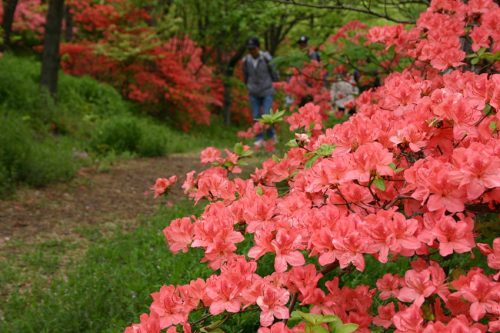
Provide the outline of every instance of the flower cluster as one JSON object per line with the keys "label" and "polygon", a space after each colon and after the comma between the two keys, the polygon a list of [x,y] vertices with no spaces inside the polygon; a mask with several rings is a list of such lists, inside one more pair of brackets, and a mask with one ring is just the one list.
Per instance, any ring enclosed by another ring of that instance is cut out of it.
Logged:
{"label": "flower cluster", "polygon": [[174,175],[168,178],[158,178],[155,182],[151,189],[154,193],[154,197],[155,199],[162,195],[166,194],[168,189],[177,181],[177,176]]}
{"label": "flower cluster", "polygon": [[61,65],[64,71],[74,75],[89,75],[97,79],[114,85],[126,97],[142,104],[150,113],[167,113],[181,124],[183,130],[187,130],[192,122],[209,125],[212,109],[222,106],[222,82],[215,77],[213,67],[202,62],[202,50],[189,36],[164,38],[150,22],[154,19],[143,9],[137,8],[127,1],[115,0],[104,3],[98,3],[86,0],[71,0],[70,6],[75,26],[75,38],[69,43],[62,43],[60,52],[62,60]]}
{"label": "flower cluster", "polygon": [[[182,188],[195,200],[207,199],[208,203],[201,215],[177,219],[163,230],[171,252],[187,251],[191,248],[201,248],[205,254],[202,259],[215,273],[205,280],[198,279],[184,286],[164,286],[153,297],[149,317],[141,316],[141,323],[128,327],[129,332],[170,332],[215,329],[210,317],[258,310],[260,314],[260,332],[305,332],[304,323],[293,326],[288,321],[295,306],[308,309],[311,315],[335,315],[344,323],[356,323],[358,332],[392,330],[396,332],[498,332],[500,328],[500,236],[481,232],[481,226],[489,220],[498,223],[500,207],[500,74],[477,73],[455,69],[440,73],[441,63],[422,59],[403,71],[390,74],[380,88],[364,92],[356,101],[357,113],[344,123],[324,129],[317,105],[307,104],[287,120],[297,130],[296,143],[282,158],[274,157],[265,161],[246,179],[231,177],[218,150],[209,147],[202,154],[202,161],[216,165],[198,174],[190,172]],[[459,8],[454,0],[433,1],[428,12],[422,14],[417,27],[435,14],[443,15],[414,37],[412,46],[430,43],[435,30],[462,33],[458,26],[463,24],[461,13],[473,12],[476,20],[484,23],[483,14],[498,10],[498,5],[489,0],[471,1]],[[270,264],[273,268],[270,274],[257,274],[259,268]],[[208,314],[195,321],[191,315],[202,309]],[[384,31],[371,30],[372,38],[383,38]],[[462,63],[449,55],[446,67]],[[397,28],[389,28],[392,36],[402,32]],[[460,264],[464,256],[475,261]],[[426,60],[433,66],[421,66]]]}
{"label": "flower cluster", "polygon": [[463,44],[468,44],[470,49],[475,52],[482,48],[489,49],[493,52],[499,52],[500,31],[499,23],[500,9],[495,2],[487,0],[474,0],[466,2],[458,0],[448,0],[444,1],[433,1],[431,5],[426,12],[422,13],[415,27],[406,31],[402,25],[383,27],[376,27],[371,29],[367,36],[370,42],[381,42],[389,46],[394,46],[398,53],[421,61],[430,63],[434,68],[441,70],[462,65],[466,57],[466,50]]}
{"label": "flower cluster", "polygon": [[[16,34],[22,35],[23,39],[35,38],[41,40],[44,29],[46,18],[46,13],[47,7],[39,4],[41,2],[34,0],[19,0],[17,4],[12,27],[12,31]],[[4,6],[0,6],[0,24],[2,24],[3,14]]]}

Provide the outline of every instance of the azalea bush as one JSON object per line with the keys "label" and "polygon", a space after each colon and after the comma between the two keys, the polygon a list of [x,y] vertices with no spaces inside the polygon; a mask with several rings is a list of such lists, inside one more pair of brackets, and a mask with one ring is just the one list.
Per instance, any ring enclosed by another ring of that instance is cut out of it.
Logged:
{"label": "azalea bush", "polygon": [[[47,5],[35,0],[18,0],[18,4],[17,4],[12,27],[12,35],[11,39],[18,42],[19,41],[26,45],[31,46],[41,44],[46,19]],[[0,1],[0,25],[3,23],[4,7]]]}
{"label": "azalea bush", "polygon": [[[103,4],[85,0],[75,0],[70,2],[76,32],[75,41],[61,45],[62,67],[65,72],[75,75],[88,75],[113,85],[126,97],[141,104],[143,109],[147,112],[172,118],[184,129],[188,129],[191,123],[209,124],[212,111],[216,108],[222,106],[222,83],[215,77],[213,68],[202,62],[202,49],[187,36],[165,36],[165,26],[160,19],[127,1],[116,0]],[[151,26],[152,20],[158,23]]]}
{"label": "azalea bush", "polygon": [[[381,87],[363,93],[356,101],[358,113],[345,122],[326,129],[321,120],[321,107],[310,103],[285,120],[296,133],[285,156],[269,158],[246,179],[237,177],[239,166],[251,153],[249,147],[240,144],[225,153],[213,148],[204,149],[201,159],[209,168],[197,174],[193,170],[187,176],[182,189],[196,202],[208,202],[202,214],[173,220],[164,230],[169,249],[174,253],[200,249],[205,253],[202,261],[215,273],[206,279],[197,279],[186,285],[165,285],[153,294],[149,314],[141,315],[141,322],[127,328],[125,332],[223,332],[230,317],[258,312],[256,327],[261,332],[498,332],[500,328],[500,246],[498,213],[500,209],[500,75],[496,73],[499,34],[489,17],[500,17],[500,8],[492,1],[469,1],[443,0],[433,2],[414,27],[402,29],[391,27],[372,28],[370,35],[414,60],[406,70],[388,75]],[[447,45],[447,57],[441,56],[443,42]],[[472,50],[467,50],[467,41],[472,41]]]}

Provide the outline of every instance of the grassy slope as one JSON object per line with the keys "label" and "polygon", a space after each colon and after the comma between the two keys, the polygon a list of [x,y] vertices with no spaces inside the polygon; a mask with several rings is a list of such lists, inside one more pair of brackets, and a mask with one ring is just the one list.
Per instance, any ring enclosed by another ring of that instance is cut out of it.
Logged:
{"label": "grassy slope", "polygon": [[[138,319],[139,314],[146,311],[150,300],[149,294],[158,289],[166,281],[173,283],[184,283],[198,276],[206,276],[207,270],[198,263],[202,253],[194,251],[174,256],[167,250],[161,230],[174,218],[192,214],[192,207],[190,202],[181,202],[172,208],[162,208],[155,217],[144,222],[144,224],[132,233],[126,233],[120,230],[110,239],[97,238],[81,262],[68,272],[67,277],[56,279],[47,290],[34,279],[31,293],[24,294],[14,293],[7,302],[0,303],[3,320],[0,324],[0,332],[117,332]],[[59,251],[64,251],[64,244],[53,242],[47,242],[38,246],[27,259],[26,265],[38,265],[40,269],[48,269],[58,261]],[[2,270],[2,275],[15,273]]]}
{"label": "grassy slope", "polygon": [[0,198],[11,195],[19,184],[25,184],[35,187],[40,187],[55,182],[71,179],[79,167],[102,162],[107,163],[123,156],[160,156],[171,153],[191,152],[201,149],[209,143],[219,146],[226,146],[234,140],[235,129],[226,129],[216,118],[210,127],[194,127],[192,133],[184,133],[140,112],[139,106],[123,100],[119,93],[109,85],[100,83],[88,77],[74,77],[61,73],[56,104],[52,99],[40,92],[38,84],[40,68],[39,62],[32,58],[21,57],[5,54],[0,60],[0,152]]}

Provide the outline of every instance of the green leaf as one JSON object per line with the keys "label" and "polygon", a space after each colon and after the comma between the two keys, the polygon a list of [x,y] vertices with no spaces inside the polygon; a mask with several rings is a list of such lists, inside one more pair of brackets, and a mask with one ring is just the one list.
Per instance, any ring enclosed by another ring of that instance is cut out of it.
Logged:
{"label": "green leaf", "polygon": [[294,139],[291,140],[286,143],[287,148],[288,147],[293,148],[298,147],[298,144],[296,140]]}
{"label": "green leaf", "polygon": [[349,324],[342,324],[341,326],[337,326],[334,331],[334,333],[350,333],[354,332],[358,329],[359,325],[351,323],[347,323]]}
{"label": "green leaf", "polygon": [[376,177],[373,181],[373,183],[379,190],[383,191],[387,190],[386,189],[385,183],[383,179],[379,177]]}
{"label": "green leaf", "polygon": [[236,143],[234,146],[233,151],[239,156],[241,156],[244,151],[243,144],[241,143]]}
{"label": "green leaf", "polygon": [[326,157],[331,156],[335,148],[335,145],[323,144],[314,152],[319,155]]}
{"label": "green leaf", "polygon": [[285,114],[285,111],[283,110],[281,111],[272,112],[269,114],[262,115],[261,119],[258,121],[264,124],[272,125],[278,123],[282,121]]}
{"label": "green leaf", "polygon": [[279,162],[282,160],[277,156],[276,156],[274,153],[271,157],[273,161],[278,163]]}
{"label": "green leaf", "polygon": [[423,304],[421,308],[423,312],[423,315],[424,319],[431,321],[435,320],[435,317],[433,312],[429,304]]}
{"label": "green leaf", "polygon": [[320,155],[316,155],[314,156],[307,161],[304,166],[306,169],[312,167],[316,160],[320,158]]}
{"label": "green leaf", "polygon": [[260,196],[264,195],[263,194],[263,190],[261,186],[258,186],[256,189],[256,193]]}
{"label": "green leaf", "polygon": [[478,64],[479,60],[479,58],[477,57],[475,57],[471,59],[470,63],[473,65],[474,65]]}
{"label": "green leaf", "polygon": [[491,105],[487,104],[486,104],[483,110],[483,112],[486,116],[487,115],[491,112]]}
{"label": "green leaf", "polygon": [[296,310],[291,313],[290,319],[301,319],[303,318],[302,315],[303,312],[299,311],[300,310]]}
{"label": "green leaf", "polygon": [[341,322],[339,317],[335,315],[322,315],[323,318],[321,322],[324,323],[328,323]]}
{"label": "green leaf", "polygon": [[200,328],[200,332],[205,333],[225,333],[222,329],[218,327],[213,329],[212,329],[209,327],[202,327],[204,328]]}
{"label": "green leaf", "polygon": [[321,326],[317,325],[318,326],[313,326],[312,328],[312,332],[315,333],[329,333],[329,330]]}
{"label": "green leaf", "polygon": [[299,318],[304,320],[308,323],[315,325],[318,323],[317,320],[320,315],[313,314],[307,313],[300,311],[294,311],[292,314],[292,318]]}
{"label": "green leaf", "polygon": [[489,123],[489,129],[493,131],[496,131],[497,129],[497,125],[496,121],[493,121]]}
{"label": "green leaf", "polygon": [[249,157],[253,155],[253,151],[251,150],[245,150],[247,151],[243,151],[243,153],[239,156],[242,157]]}
{"label": "green leaf", "polygon": [[405,168],[397,168],[397,167],[394,163],[390,163],[388,166],[392,169],[393,169],[395,173],[399,173],[405,170],[403,169]]}

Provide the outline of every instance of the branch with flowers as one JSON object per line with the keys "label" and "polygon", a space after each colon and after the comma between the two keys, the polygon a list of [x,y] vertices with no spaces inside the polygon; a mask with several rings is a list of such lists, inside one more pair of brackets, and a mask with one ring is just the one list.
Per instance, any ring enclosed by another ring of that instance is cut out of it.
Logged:
{"label": "branch with flowers", "polygon": [[[246,179],[235,177],[234,171],[241,154],[250,151],[242,146],[236,156],[210,148],[202,152],[202,159],[213,166],[197,174],[190,172],[182,188],[196,203],[203,199],[208,203],[200,216],[179,218],[171,222],[164,230],[169,249],[175,253],[199,247],[204,253],[202,260],[214,273],[206,279],[198,279],[185,285],[166,285],[153,295],[149,313],[141,316],[141,323],[130,326],[125,332],[223,332],[232,328],[227,323],[243,313],[260,312],[255,328],[259,333],[292,332],[500,332],[500,244],[499,229],[500,179],[500,76],[496,59],[480,74],[463,49],[460,40],[470,38],[473,46],[497,53],[500,36],[491,17],[500,17],[500,8],[494,1],[433,1],[414,27],[395,31],[394,27],[371,28],[372,42],[383,42],[415,60],[403,71],[389,74],[381,87],[364,92],[356,101],[357,113],[347,121],[332,128],[324,128],[321,107],[309,103],[284,120],[297,132],[285,155],[268,159]],[[494,226],[487,234],[481,232],[484,223]]]}

